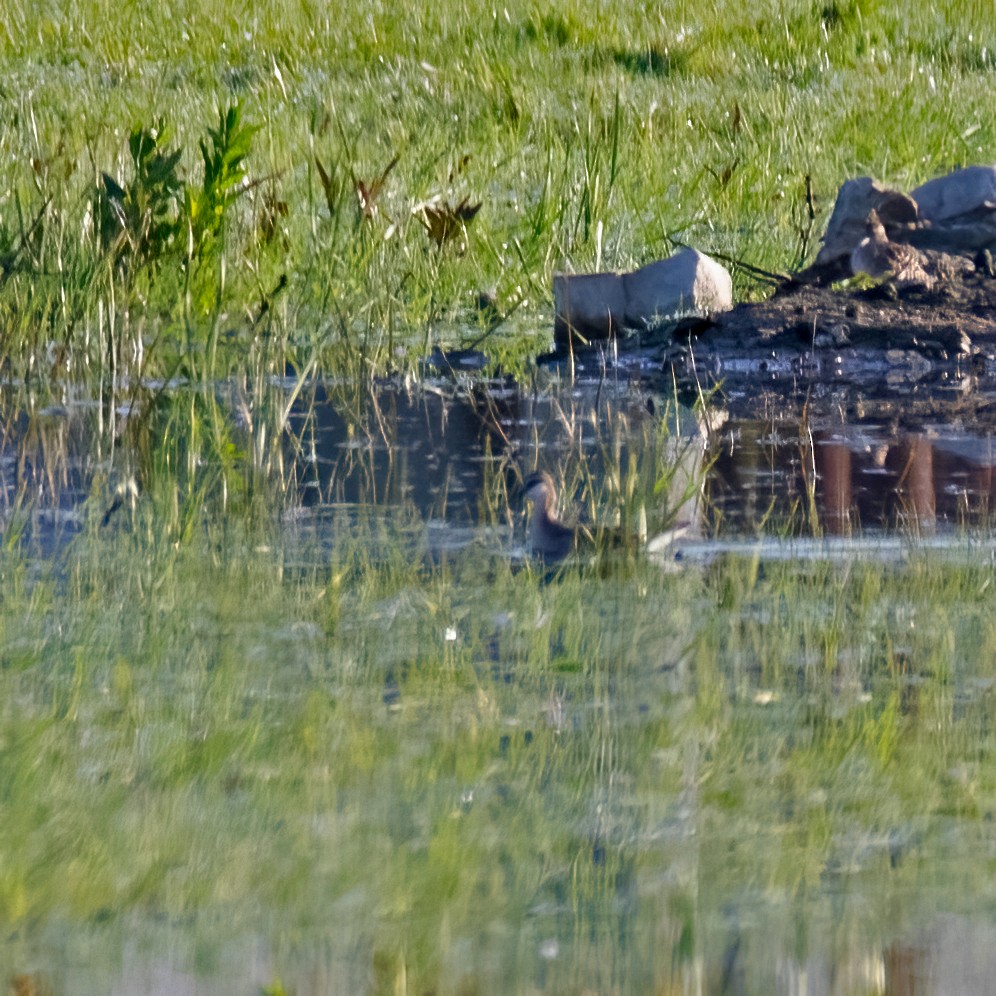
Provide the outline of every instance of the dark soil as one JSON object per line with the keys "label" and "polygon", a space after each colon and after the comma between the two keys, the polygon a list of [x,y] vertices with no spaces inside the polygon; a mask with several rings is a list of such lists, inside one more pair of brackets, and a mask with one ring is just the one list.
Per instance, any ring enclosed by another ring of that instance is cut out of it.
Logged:
{"label": "dark soil", "polygon": [[[740,413],[792,396],[823,401],[840,409],[880,404],[885,411],[939,403],[946,407],[957,397],[959,406],[980,383],[990,388],[996,375],[996,278],[989,255],[976,261],[934,252],[925,252],[935,281],[933,287],[895,287],[888,283],[863,289],[839,286],[848,274],[812,268],[782,286],[765,301],[741,304],[714,319],[689,319],[653,333],[632,335],[616,343],[619,367],[700,391],[718,388]],[[606,345],[598,351],[574,354],[570,359],[583,374],[606,368]],[[565,353],[546,358],[564,361]]]}
{"label": "dark soil", "polygon": [[996,281],[985,268],[958,257],[929,252],[931,270],[938,278],[932,289],[920,287],[895,288],[889,283],[861,291],[834,290],[826,280],[833,275],[810,270],[763,302],[743,304],[721,316],[698,336],[698,346],[713,350],[740,350],[837,351],[844,349],[916,351],[929,360],[944,360],[987,352],[996,346]]}

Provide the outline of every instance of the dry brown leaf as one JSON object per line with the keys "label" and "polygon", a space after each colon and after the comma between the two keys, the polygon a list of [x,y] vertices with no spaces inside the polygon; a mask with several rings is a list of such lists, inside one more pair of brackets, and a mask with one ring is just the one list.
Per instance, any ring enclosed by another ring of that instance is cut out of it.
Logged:
{"label": "dry brown leaf", "polygon": [[456,206],[452,206],[447,202],[442,200],[424,203],[414,210],[430,237],[438,246],[464,230],[465,226],[474,218],[482,206],[482,202],[471,204],[466,195]]}
{"label": "dry brown leaf", "polygon": [[396,154],[379,177],[368,184],[358,178],[354,178],[354,183],[363,217],[370,219],[376,217],[377,211],[376,202],[385,184],[387,177],[398,162],[400,157]]}

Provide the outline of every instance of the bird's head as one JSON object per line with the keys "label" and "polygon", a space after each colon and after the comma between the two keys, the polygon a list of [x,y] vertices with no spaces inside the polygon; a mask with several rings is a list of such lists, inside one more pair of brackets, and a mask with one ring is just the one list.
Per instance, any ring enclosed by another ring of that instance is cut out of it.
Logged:
{"label": "bird's head", "polygon": [[540,507],[545,507],[554,502],[556,492],[554,483],[549,474],[544,471],[538,471],[527,476],[523,483],[521,491],[521,497],[523,501],[531,502]]}

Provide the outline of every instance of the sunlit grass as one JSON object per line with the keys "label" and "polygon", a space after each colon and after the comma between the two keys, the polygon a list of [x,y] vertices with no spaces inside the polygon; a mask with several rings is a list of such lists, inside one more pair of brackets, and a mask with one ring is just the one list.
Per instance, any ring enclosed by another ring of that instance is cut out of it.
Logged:
{"label": "sunlit grass", "polygon": [[[84,1],[50,9],[13,0],[0,37],[7,78],[0,99],[10,126],[0,139],[0,246],[5,262],[0,328],[12,366],[36,369],[53,343],[69,350],[72,375],[92,379],[100,352],[98,326],[112,323],[125,342],[164,336],[159,363],[170,361],[169,335],[207,341],[216,329],[246,341],[273,328],[296,363],[318,356],[326,370],[359,357],[383,369],[438,342],[473,338],[481,329],[473,305],[480,291],[494,292],[500,316],[514,310],[547,321],[551,273],[559,268],[628,267],[671,252],[677,240],[783,271],[810,259],[839,183],[865,171],[905,187],[965,162],[984,161],[994,138],[986,97],[995,57],[973,25],[985,23],[988,5],[943,4],[899,12],[877,3],[680,5],[655,13],[633,4],[612,7],[450,4],[360,8],[335,14],[294,3],[258,4],[250,18],[230,2],[134,4],[126,25],[111,7]],[[249,185],[230,212],[220,268],[193,295],[180,254],[154,273],[113,274],[86,208],[103,173],[125,186],[129,175],[127,135],[164,118],[172,130],[183,176],[200,183],[200,143],[222,109],[237,101],[254,132],[247,162]],[[432,197],[483,205],[465,233],[436,247],[412,210]],[[816,217],[808,215],[807,176],[815,195]],[[739,295],[757,293],[737,272]],[[493,337],[503,341],[516,333],[503,326]]]}

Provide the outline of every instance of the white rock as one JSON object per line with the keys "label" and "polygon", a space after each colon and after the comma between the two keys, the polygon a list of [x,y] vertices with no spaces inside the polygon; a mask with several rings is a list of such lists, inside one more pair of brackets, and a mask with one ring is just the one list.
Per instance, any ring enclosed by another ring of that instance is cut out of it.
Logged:
{"label": "white rock", "polygon": [[957,170],[929,181],[914,190],[911,194],[919,207],[919,213],[922,220],[935,223],[949,221],[978,212],[996,210],[996,166],[973,166]]}
{"label": "white rock", "polygon": [[693,249],[683,249],[668,259],[657,261],[623,276],[626,299],[625,325],[636,328],[653,325],[661,320],[693,315],[708,315],[730,310],[733,306],[732,279],[726,268],[706,255]]}
{"label": "white rock", "polygon": [[996,167],[975,166],[961,169],[927,182],[914,192],[921,204],[921,222],[910,236],[910,242],[922,248],[930,248],[957,254],[971,254],[985,248],[996,249]]}
{"label": "white rock", "polygon": [[646,328],[660,321],[691,315],[708,315],[731,309],[733,305],[732,280],[728,271],[713,259],[693,249],[683,249],[668,259],[657,261],[630,273],[558,274],[554,275],[555,339],[559,344],[569,340],[594,341],[607,339],[627,328],[634,329]]}

